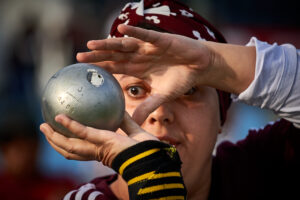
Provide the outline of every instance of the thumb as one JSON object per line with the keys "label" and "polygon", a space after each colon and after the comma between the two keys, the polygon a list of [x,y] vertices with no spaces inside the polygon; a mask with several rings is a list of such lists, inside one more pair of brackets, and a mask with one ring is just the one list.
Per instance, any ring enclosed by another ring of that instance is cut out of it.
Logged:
{"label": "thumb", "polygon": [[153,140],[158,140],[157,138],[152,135],[148,133],[137,124],[130,116],[126,111],[124,117],[122,124],[121,123],[121,128],[129,137],[138,141]]}
{"label": "thumb", "polygon": [[131,118],[129,114],[125,111],[123,120],[120,127],[128,136],[132,136],[130,135],[138,133],[144,130]]}
{"label": "thumb", "polygon": [[150,113],[151,113],[155,110],[161,105],[168,100],[167,99],[165,96],[159,94],[155,94],[146,98],[135,110],[132,116],[133,120],[138,124],[140,125],[146,120]]}

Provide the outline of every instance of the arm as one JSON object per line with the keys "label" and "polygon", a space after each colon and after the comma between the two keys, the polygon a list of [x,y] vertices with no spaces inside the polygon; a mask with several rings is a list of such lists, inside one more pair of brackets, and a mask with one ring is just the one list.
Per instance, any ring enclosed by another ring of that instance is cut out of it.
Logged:
{"label": "arm", "polygon": [[108,70],[112,73],[120,73],[135,76],[147,82],[152,87],[151,95],[142,103],[137,108],[133,115],[134,120],[141,124],[148,115],[164,102],[175,99],[186,92],[195,85],[202,85],[209,86],[229,92],[237,94],[247,87],[254,77],[255,59],[255,48],[242,46],[216,43],[196,40],[186,37],[178,35],[158,32],[125,25],[119,25],[118,29],[123,34],[131,36],[123,38],[114,38],[102,40],[90,41],[87,45],[91,52],[79,53],[76,59],[81,62],[90,62],[98,65]]}
{"label": "arm", "polygon": [[158,141],[144,141],[127,149],[119,154],[114,160],[112,164],[112,168],[119,173],[128,184],[130,199],[157,199],[161,198],[172,199],[185,199],[187,194],[180,169],[181,169],[181,162],[178,154],[176,148]]}
{"label": "arm", "polygon": [[[254,46],[248,46],[236,45],[204,41],[199,42],[208,47],[212,53],[212,58],[210,63],[207,67],[208,72],[200,72],[199,79],[200,84],[205,85],[224,91],[234,94],[239,94],[245,90],[250,84],[254,78],[256,54]],[[203,81],[203,75],[206,78]]]}
{"label": "arm", "polygon": [[249,46],[255,46],[257,57],[256,61],[255,78],[248,88],[238,96],[234,96],[236,100],[242,101],[248,104],[261,107],[262,108],[267,108],[273,110],[277,115],[290,121],[297,127],[300,128],[300,74],[299,70],[300,62],[300,51],[290,44],[280,45],[275,44],[271,45],[260,41],[253,37],[248,45]]}
{"label": "arm", "polygon": [[[299,126],[299,73],[297,69],[299,65],[299,52],[291,45],[270,45],[266,44],[254,47],[253,45],[244,46],[194,40],[186,37],[173,34],[161,33],[130,26],[120,25],[118,28],[121,33],[135,38],[117,38],[93,41],[89,42],[88,45],[92,52],[78,54],[77,59],[82,62],[98,62],[98,65],[107,69],[114,73],[122,73],[138,77],[147,81],[153,89],[152,95],[145,100],[134,112],[133,117],[140,125],[146,117],[162,103],[176,98],[195,85],[204,85],[216,88],[233,94],[238,95],[248,88],[246,92],[240,95],[239,99],[252,105],[269,108],[273,110],[280,116],[292,121],[297,126]],[[164,81],[164,85],[159,84]]]}
{"label": "arm", "polygon": [[[55,132],[48,124],[41,124],[41,130],[45,135],[48,141],[53,148],[68,159],[79,160],[95,160],[100,161],[104,164],[111,167],[122,176],[124,180],[128,183],[130,199],[151,199],[167,197],[171,197],[177,199],[185,199],[186,195],[186,190],[181,173],[181,162],[178,154],[175,148],[167,144],[162,143],[156,138],[143,130],[126,114],[122,126],[122,128],[128,135],[87,127],[62,115],[56,116],[56,121],[60,123],[71,131],[71,132],[79,138],[67,138],[59,133]],[[96,188],[93,184],[89,184],[80,189],[78,196],[87,189],[92,189],[96,192]],[[77,198],[77,194],[72,191],[66,195],[65,199]]]}
{"label": "arm", "polygon": [[[186,191],[183,181],[180,169],[181,164],[179,156],[174,147],[157,141],[145,141],[131,147],[120,153],[114,160],[111,167],[124,178],[128,184],[130,199],[151,199],[156,198],[185,199]],[[90,198],[95,197],[95,199],[116,199],[115,194],[112,194],[112,191],[103,185],[113,181],[117,178],[116,173],[114,176],[104,177],[100,177],[93,180],[92,181],[81,186],[77,189],[71,191],[65,195],[64,200],[87,200]],[[118,194],[122,197],[126,195]]]}

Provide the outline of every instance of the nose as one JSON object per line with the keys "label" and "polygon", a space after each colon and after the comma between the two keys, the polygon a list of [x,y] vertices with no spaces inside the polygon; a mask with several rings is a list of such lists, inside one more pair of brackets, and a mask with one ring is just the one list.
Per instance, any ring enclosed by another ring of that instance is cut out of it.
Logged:
{"label": "nose", "polygon": [[167,104],[163,104],[154,111],[149,115],[146,121],[151,124],[153,125],[156,124],[165,125],[173,123],[174,119],[174,114],[171,108]]}

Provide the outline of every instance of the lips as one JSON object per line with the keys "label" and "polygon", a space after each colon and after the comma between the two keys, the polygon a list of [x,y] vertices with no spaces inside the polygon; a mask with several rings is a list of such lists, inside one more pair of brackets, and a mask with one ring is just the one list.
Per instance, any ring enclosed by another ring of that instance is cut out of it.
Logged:
{"label": "lips", "polygon": [[162,137],[158,137],[158,138],[160,141],[170,145],[175,146],[175,148],[179,147],[177,146],[180,145],[180,142],[174,138],[168,137],[169,136],[164,136]]}
{"label": "lips", "polygon": [[180,127],[178,127],[173,124],[169,126],[160,126],[159,124],[155,126],[147,124],[143,127],[143,128],[150,133],[159,139],[160,141],[173,146],[176,148],[184,143],[185,143],[184,132],[180,130]]}

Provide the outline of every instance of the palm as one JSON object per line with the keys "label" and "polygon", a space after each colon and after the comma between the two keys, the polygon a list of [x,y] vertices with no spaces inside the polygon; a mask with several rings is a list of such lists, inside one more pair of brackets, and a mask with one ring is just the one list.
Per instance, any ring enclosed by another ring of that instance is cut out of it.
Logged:
{"label": "palm", "polygon": [[[88,47],[94,51],[78,55],[77,59],[82,62],[91,62],[103,67],[113,73],[119,73],[134,76],[143,79],[151,85],[152,91],[152,96],[138,107],[133,115],[134,119],[140,123],[146,118],[146,116],[164,102],[175,98],[183,94],[198,83],[199,69],[203,71],[210,61],[209,51],[199,43],[192,39],[183,36],[165,33],[160,33],[153,31],[147,31],[139,28],[133,27],[122,26],[119,30],[128,35],[134,37],[120,38],[114,38],[105,40],[93,41],[88,43]],[[198,49],[204,49],[201,51]]]}
{"label": "palm", "polygon": [[141,141],[150,140],[159,140],[152,135],[146,132],[135,123],[130,117],[128,113],[125,113],[121,128],[124,132],[119,134],[111,131],[97,129],[85,126],[71,119],[64,115],[60,115],[56,117],[56,120],[73,133],[78,138],[68,138],[63,135],[59,133],[54,131],[49,125],[45,123],[40,126],[41,130],[45,135],[48,141],[53,148],[58,152],[68,159],[79,160],[95,160],[102,161],[104,165],[110,166],[113,160],[120,152],[129,147]]}

